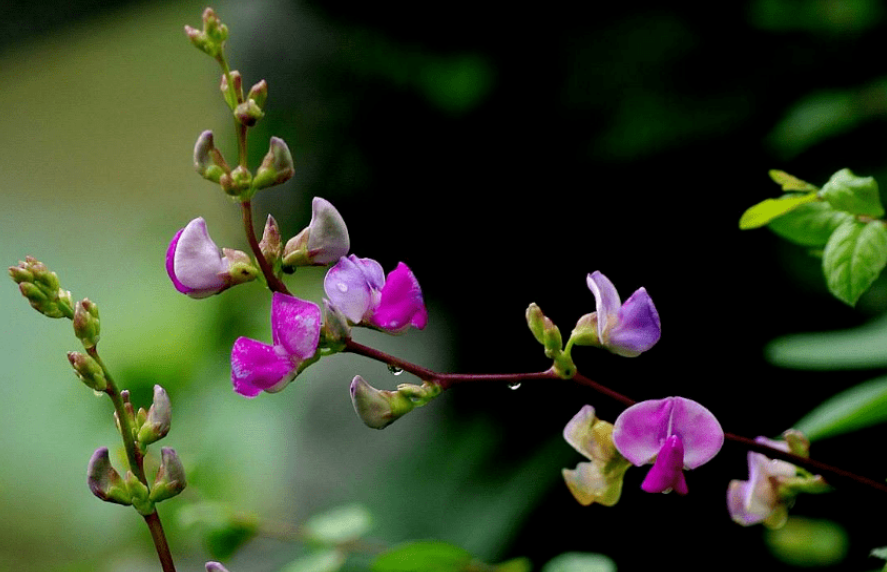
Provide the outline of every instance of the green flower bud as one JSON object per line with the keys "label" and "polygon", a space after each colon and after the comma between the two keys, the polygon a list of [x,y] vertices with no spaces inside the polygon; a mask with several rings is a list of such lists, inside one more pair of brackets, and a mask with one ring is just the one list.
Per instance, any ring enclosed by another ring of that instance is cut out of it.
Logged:
{"label": "green flower bud", "polygon": [[249,99],[237,105],[234,110],[234,115],[238,122],[248,127],[254,126],[258,121],[264,117],[264,113],[254,100]]}
{"label": "green flower bud", "polygon": [[292,156],[285,142],[281,138],[273,137],[270,139],[269,150],[258,170],[253,185],[256,190],[268,187],[281,184],[291,178],[294,173],[294,165]]}
{"label": "green flower bud", "polygon": [[414,409],[415,405],[409,397],[397,391],[381,391],[369,385],[361,376],[357,375],[353,379],[350,389],[353,406],[357,414],[368,427],[378,429],[383,429],[401,417]]}
{"label": "green flower bud", "polygon": [[215,183],[219,183],[223,174],[230,173],[230,168],[221,153],[214,145],[214,140],[212,131],[206,129],[199,137],[195,145],[194,152],[194,166],[196,171],[204,178]]}
{"label": "green flower bud", "polygon": [[100,339],[100,323],[98,307],[88,299],[85,299],[76,303],[73,321],[73,326],[76,338],[80,339],[86,349],[94,348]]}
{"label": "green flower bud", "polygon": [[[237,107],[238,103],[244,100],[242,88],[242,77],[239,71],[234,70],[227,74],[223,74],[220,83],[220,89],[227,104],[232,111]],[[230,76],[230,85],[229,83]]]}
{"label": "green flower bud", "polygon": [[89,462],[87,472],[87,483],[92,493],[103,501],[126,505],[132,504],[132,498],[123,480],[111,464],[107,448],[103,447],[96,450]]}
{"label": "green flower bud", "polygon": [[222,248],[223,256],[227,263],[230,285],[236,285],[251,281],[257,278],[259,270],[253,263],[252,259],[245,252],[226,248]]}
{"label": "green flower bud", "polygon": [[69,352],[67,355],[68,359],[80,380],[86,385],[95,391],[105,391],[107,388],[107,382],[101,365],[89,355],[78,352]]}
{"label": "green flower bud", "polygon": [[167,435],[169,431],[171,422],[171,404],[168,396],[164,389],[159,385],[154,385],[153,401],[143,421],[137,417],[137,422],[141,421],[136,439],[144,446],[151,444],[161,439]]}
{"label": "green flower bud", "polygon": [[242,166],[238,166],[229,173],[221,175],[219,182],[226,194],[245,200],[248,198],[248,191],[250,191],[252,182],[252,176],[248,170]]}
{"label": "green flower bud", "polygon": [[161,463],[156,475],[149,498],[154,503],[163,501],[178,495],[184,490],[187,484],[184,468],[175,450],[171,448],[165,447],[161,449]]}
{"label": "green flower bud", "polygon": [[247,97],[248,100],[253,100],[260,109],[264,110],[266,101],[267,101],[268,91],[267,82],[263,79],[251,87]]}
{"label": "green flower bud", "polygon": [[532,302],[526,311],[526,319],[529,327],[535,338],[540,344],[544,344],[544,323],[545,317],[538,305]]}
{"label": "green flower bud", "polygon": [[345,315],[337,308],[333,307],[329,300],[323,299],[323,324],[321,330],[321,336],[322,344],[331,349],[338,351],[344,350],[344,342],[351,337],[351,328]]}
{"label": "green flower bud", "polygon": [[790,453],[803,457],[809,457],[810,440],[800,431],[795,429],[789,429],[783,433],[783,439],[787,442]]}
{"label": "green flower bud", "polygon": [[10,276],[19,286],[20,291],[28,300],[31,306],[39,312],[51,318],[59,318],[64,317],[73,318],[74,311],[72,298],[70,292],[61,289],[56,273],[52,272],[42,263],[32,257],[28,256],[25,261],[20,261],[19,265],[8,269]]}
{"label": "green flower bud", "polygon": [[581,317],[572,332],[570,339],[574,345],[601,347],[597,327],[597,312],[592,312]]}
{"label": "green flower bud", "polygon": [[200,50],[214,58],[218,58],[222,51],[224,43],[228,36],[228,30],[211,8],[206,8],[203,14],[203,30],[198,30],[189,26],[185,26],[185,30],[186,34],[194,45]]}
{"label": "green flower bud", "polygon": [[154,503],[150,500],[148,487],[137,478],[131,471],[127,471],[123,479],[131,498],[131,502],[133,506],[140,514],[145,515],[152,514],[155,510]]}

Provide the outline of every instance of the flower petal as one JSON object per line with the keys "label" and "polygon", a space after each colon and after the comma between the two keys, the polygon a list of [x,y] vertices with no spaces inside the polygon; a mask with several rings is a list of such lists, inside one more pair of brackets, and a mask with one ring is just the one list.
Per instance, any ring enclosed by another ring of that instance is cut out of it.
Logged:
{"label": "flower petal", "polygon": [[356,263],[354,255],[350,257],[342,257],[327,273],[324,280],[324,290],[333,307],[337,308],[353,323],[360,323],[372,306],[373,295],[364,270],[364,265]]}
{"label": "flower petal", "polygon": [[232,349],[231,357],[232,383],[236,392],[247,397],[255,397],[262,391],[275,391],[280,389],[295,378],[297,369],[289,357],[275,347],[244,337],[239,337],[235,342]]}
{"label": "flower petal", "polygon": [[624,471],[611,475],[606,475],[601,472],[601,464],[596,462],[584,462],[578,464],[575,470],[563,469],[562,475],[570,491],[579,503],[586,506],[596,503],[606,506],[612,506],[617,503],[621,495]]}
{"label": "flower petal", "polygon": [[661,328],[659,315],[649,295],[644,288],[640,288],[618,309],[616,324],[609,332],[606,346],[614,353],[627,357],[634,357],[647,350],[657,343],[661,335]]}
{"label": "flower petal", "polygon": [[272,298],[271,321],[273,343],[280,346],[291,356],[295,358],[293,362],[300,362],[312,357],[316,353],[319,341],[322,320],[320,307],[311,302],[302,300],[286,294],[275,292]]}
{"label": "flower petal", "polygon": [[227,266],[219,249],[209,236],[204,218],[200,217],[193,220],[175,236],[167,251],[166,263],[169,276],[179,291],[195,298],[203,298],[217,293],[227,288]]}
{"label": "flower petal", "polygon": [[379,304],[374,308],[371,320],[372,324],[390,332],[404,331],[410,324],[422,330],[427,323],[427,312],[425,308],[422,293],[417,280],[412,272],[404,263],[400,262],[395,270],[390,272],[381,290]]}
{"label": "flower petal", "polygon": [[684,448],[680,437],[676,435],[671,435],[665,441],[657,456],[653,466],[645,478],[641,487],[644,491],[652,493],[669,492],[673,490],[681,495],[687,495],[688,489],[683,472],[684,458]]}
{"label": "flower petal", "polygon": [[565,427],[563,433],[564,438],[575,450],[591,460],[593,457],[591,452],[594,445],[595,444],[591,430],[596,419],[594,406],[589,405],[585,405],[568,423]]}
{"label": "flower petal", "polygon": [[587,285],[595,297],[598,320],[598,335],[601,342],[605,340],[604,333],[616,323],[617,317],[621,304],[621,300],[615,287],[609,279],[597,270],[587,276]]}
{"label": "flower petal", "polygon": [[711,460],[720,450],[723,445],[725,437],[720,424],[712,413],[699,403],[692,400],[680,397],[674,397],[674,408],[672,414],[672,433],[681,437],[685,451],[684,458],[684,468],[693,469]]}
{"label": "flower petal", "polygon": [[312,216],[309,226],[309,237],[307,247],[313,264],[328,264],[336,261],[340,258],[347,255],[350,247],[350,241],[346,225],[340,213],[328,201],[316,196],[312,201]]}

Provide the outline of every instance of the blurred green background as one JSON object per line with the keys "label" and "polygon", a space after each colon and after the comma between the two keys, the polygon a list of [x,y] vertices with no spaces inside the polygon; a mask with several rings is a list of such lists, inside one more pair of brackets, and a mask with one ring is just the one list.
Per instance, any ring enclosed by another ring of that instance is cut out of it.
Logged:
{"label": "blurred green background", "polygon": [[[405,260],[420,279],[431,312],[428,330],[394,338],[361,332],[360,340],[437,370],[482,372],[533,371],[547,367],[523,321],[525,306],[534,301],[566,331],[594,305],[583,278],[594,269],[609,275],[624,296],[644,285],[655,300],[666,329],[660,345],[637,361],[576,350],[580,371],[639,400],[681,394],[709,405],[730,432],[776,435],[825,398],[872,375],[871,370],[837,374],[776,369],[762,357],[765,343],[782,334],[855,326],[885,311],[887,288],[881,280],[853,311],[827,295],[816,259],[762,231],[739,233],[736,222],[746,207],[778,192],[766,170],[780,168],[819,185],[843,166],[885,181],[887,88],[885,4],[866,0],[766,0],[686,6],[552,2],[521,9],[490,2],[413,3],[262,0],[214,4],[231,31],[229,58],[248,86],[264,77],[270,85],[267,116],[250,138],[254,166],[265,152],[268,135],[283,136],[295,154],[297,176],[256,198],[257,222],[272,211],[289,237],[308,224],[311,196],[323,196],[337,206],[349,225],[355,254],[379,259],[387,269]],[[560,438],[563,426],[585,402],[613,421],[618,406],[570,385],[459,388],[381,432],[367,430],[355,416],[345,391],[356,372],[380,388],[402,383],[379,365],[347,355],[324,359],[281,393],[246,401],[229,390],[228,351],[239,334],[268,340],[268,296],[253,284],[198,302],[175,293],[162,269],[166,245],[176,230],[202,215],[218,245],[244,249],[236,206],[192,172],[191,153],[197,134],[210,128],[229,159],[234,155],[231,126],[217,89],[217,66],[189,45],[181,27],[199,25],[203,4],[193,2],[0,2],[0,252],[10,266],[30,253],[57,271],[65,288],[100,305],[103,321],[102,356],[137,404],[147,406],[154,382],[166,387],[174,403],[174,428],[163,444],[176,448],[189,470],[190,488],[161,507],[180,570],[201,570],[207,555],[198,530],[181,528],[180,508],[210,500],[291,525],[342,503],[361,502],[374,514],[374,536],[388,543],[433,537],[453,542],[492,562],[527,555],[538,565],[566,551],[607,553],[623,571],[677,558],[685,570],[797,567],[785,548],[821,536],[838,548],[819,561],[844,570],[876,569],[867,552],[887,540],[871,523],[886,500],[852,489],[800,500],[795,514],[830,519],[823,529],[801,521],[780,538],[730,523],[723,498],[729,478],[746,479],[745,452],[728,446],[713,463],[689,475],[690,497],[650,496],[637,490],[644,471],[630,471],[618,507],[579,507],[561,481],[560,470],[581,460]],[[4,362],[0,401],[0,571],[71,572],[157,570],[146,530],[134,512],[96,501],[85,485],[85,464],[96,447],[118,445],[108,402],[92,397],[71,372],[64,353],[78,348],[68,322],[46,320],[31,310],[10,282],[0,293],[7,326],[0,331]],[[879,478],[884,463],[869,444],[885,438],[882,427],[814,444],[813,455]],[[232,572],[275,571],[301,553],[298,544],[258,538],[229,562]],[[308,269],[289,279],[295,292],[319,302],[323,269]]]}

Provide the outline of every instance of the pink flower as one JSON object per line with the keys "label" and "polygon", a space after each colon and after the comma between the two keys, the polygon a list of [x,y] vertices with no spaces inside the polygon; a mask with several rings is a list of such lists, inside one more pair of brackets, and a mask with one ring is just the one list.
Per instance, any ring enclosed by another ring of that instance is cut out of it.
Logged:
{"label": "pink flower", "polygon": [[646,492],[669,492],[673,490],[682,495],[689,491],[682,470],[695,468],[713,459],[724,443],[724,433],[718,421],[710,411],[697,402],[681,397],[669,397],[664,399],[643,401],[628,408],[614,422],[613,441],[619,452],[636,466],[654,463],[641,486]]}
{"label": "pink flower", "polygon": [[176,234],[168,247],[166,255],[166,268],[169,276],[177,290],[193,298],[204,298],[218,293],[234,285],[254,279],[258,272],[252,265],[248,255],[239,251],[225,249],[223,254],[210,237],[204,219],[200,217],[193,220]]}
{"label": "pink flower", "polygon": [[400,333],[412,326],[422,330],[427,325],[427,313],[418,281],[408,267],[402,262],[385,277],[381,265],[372,259],[352,256],[340,258],[338,263],[329,270],[324,281],[324,290],[333,307],[342,312],[351,323],[365,325],[391,333]]}
{"label": "pink flower", "polygon": [[317,352],[322,322],[320,309],[316,304],[280,293],[274,293],[272,298],[271,323],[273,344],[269,345],[243,336],[236,340],[231,352],[232,382],[236,392],[247,397],[256,397],[261,391],[274,392],[280,391],[293,380],[302,369],[311,363]]}

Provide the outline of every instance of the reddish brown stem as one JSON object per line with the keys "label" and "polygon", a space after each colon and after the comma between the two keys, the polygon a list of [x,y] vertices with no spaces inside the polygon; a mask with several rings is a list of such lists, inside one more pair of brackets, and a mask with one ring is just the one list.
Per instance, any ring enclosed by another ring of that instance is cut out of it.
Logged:
{"label": "reddish brown stem", "polygon": [[243,225],[251,250],[256,258],[269,289],[273,292],[278,292],[286,294],[290,294],[285,284],[274,274],[273,270],[261,251],[254,228],[252,215],[251,202],[248,200],[241,203],[241,209]]}

